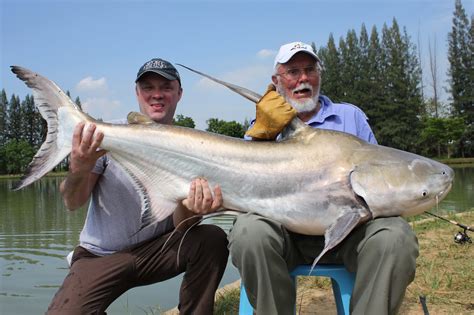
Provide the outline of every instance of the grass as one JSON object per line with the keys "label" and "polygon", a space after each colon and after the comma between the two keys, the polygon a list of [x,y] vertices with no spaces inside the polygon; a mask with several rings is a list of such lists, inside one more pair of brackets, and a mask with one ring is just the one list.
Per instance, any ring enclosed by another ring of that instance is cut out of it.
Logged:
{"label": "grass", "polygon": [[[474,299],[472,295],[474,288],[474,244],[467,243],[463,245],[454,242],[454,235],[463,229],[438,219],[430,219],[412,222],[413,227],[418,236],[420,247],[420,255],[417,261],[417,272],[414,282],[408,287],[404,303],[405,310],[410,305],[418,303],[420,296],[426,296],[428,307],[434,310],[443,310],[438,314],[474,314]],[[472,227],[474,220],[474,210],[448,217],[448,218]],[[474,238],[473,233],[468,232],[469,237]]]}
{"label": "grass", "polygon": [[240,288],[233,288],[221,293],[217,293],[217,298],[214,309],[214,314],[230,315],[231,314],[238,314],[240,297]]}
{"label": "grass", "polygon": [[[22,174],[1,174],[0,177],[0,179],[19,179],[24,175]],[[50,172],[44,176],[53,177],[63,177],[67,175],[67,172],[62,171],[60,172]]]}
{"label": "grass", "polygon": [[[420,255],[417,260],[417,269],[415,279],[408,288],[399,314],[418,315],[424,314],[419,300],[421,295],[426,297],[427,306],[431,315],[443,314],[474,314],[474,300],[473,296],[474,286],[474,244],[458,244],[454,242],[454,236],[461,228],[442,220],[431,218],[410,222],[418,238],[420,247]],[[320,314],[334,314],[335,306],[332,294],[330,280],[326,278],[316,277],[300,277],[298,281],[298,296],[297,301],[299,314],[313,314],[315,309],[319,309]],[[218,295],[214,314],[223,315],[238,314],[239,292],[238,287]],[[447,217],[468,226],[474,226],[474,208],[467,212]],[[474,240],[474,233],[468,232],[469,237]]]}
{"label": "grass", "polygon": [[472,158],[453,158],[449,159],[447,158],[443,159],[439,159],[435,158],[437,160],[442,163],[449,164],[449,165],[462,164],[467,164],[465,165],[473,164],[474,162],[474,157],[470,157]]}

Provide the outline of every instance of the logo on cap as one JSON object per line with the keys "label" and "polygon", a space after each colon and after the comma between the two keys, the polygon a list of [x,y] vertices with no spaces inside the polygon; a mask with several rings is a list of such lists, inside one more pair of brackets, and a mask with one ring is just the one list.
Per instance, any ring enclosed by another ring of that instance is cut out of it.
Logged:
{"label": "logo on cap", "polygon": [[290,50],[298,49],[302,49],[307,50],[309,49],[307,45],[302,43],[295,43],[295,44]]}
{"label": "logo on cap", "polygon": [[146,72],[153,72],[158,74],[164,77],[169,80],[178,80],[179,84],[181,84],[179,73],[173,65],[167,61],[159,58],[154,58],[144,64],[139,70],[137,74],[136,83]]}
{"label": "logo on cap", "polygon": [[161,60],[150,60],[150,61],[146,63],[143,67],[143,71],[145,71],[154,68],[160,68],[158,69],[166,68],[166,64]]}

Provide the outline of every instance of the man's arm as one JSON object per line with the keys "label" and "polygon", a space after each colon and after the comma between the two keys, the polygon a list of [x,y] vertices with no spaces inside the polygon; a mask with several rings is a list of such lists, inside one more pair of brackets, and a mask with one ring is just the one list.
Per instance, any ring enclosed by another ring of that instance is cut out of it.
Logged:
{"label": "man's arm", "polygon": [[98,158],[105,154],[106,150],[98,150],[101,142],[104,136],[101,132],[95,133],[96,126],[92,124],[88,128],[84,130],[84,123],[80,123],[75,129],[73,134],[72,147],[70,158],[69,172],[65,180],[60,185],[60,191],[62,195],[64,203],[69,210],[74,210],[80,207],[86,203],[100,175],[91,172]]}

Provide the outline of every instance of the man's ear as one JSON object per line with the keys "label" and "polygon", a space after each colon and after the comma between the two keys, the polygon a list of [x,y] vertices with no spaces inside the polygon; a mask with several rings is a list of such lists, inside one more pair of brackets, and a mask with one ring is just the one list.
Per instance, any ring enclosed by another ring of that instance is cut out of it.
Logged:
{"label": "man's ear", "polygon": [[275,86],[275,88],[278,84],[278,79],[276,75],[272,75],[272,81]]}

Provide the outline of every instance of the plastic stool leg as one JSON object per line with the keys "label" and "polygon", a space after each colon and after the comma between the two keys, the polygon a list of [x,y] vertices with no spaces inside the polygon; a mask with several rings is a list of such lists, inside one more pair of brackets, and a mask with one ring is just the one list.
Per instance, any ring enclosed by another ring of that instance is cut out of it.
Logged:
{"label": "plastic stool leg", "polygon": [[291,273],[292,278],[296,281],[296,276],[300,275],[305,276],[319,276],[331,278],[332,287],[337,309],[337,315],[349,315],[351,295],[355,280],[355,274],[349,272],[341,265],[317,265],[310,274],[311,266],[307,265],[300,265],[294,269]]}
{"label": "plastic stool leg", "polygon": [[354,274],[350,273],[345,270],[341,270],[340,272],[334,273],[331,277],[332,286],[338,314],[350,315],[350,302],[352,291],[354,284],[355,278]]}
{"label": "plastic stool leg", "polygon": [[245,288],[242,282],[241,281],[240,292],[239,312],[239,315],[253,315],[253,308],[250,303],[247,296]]}

